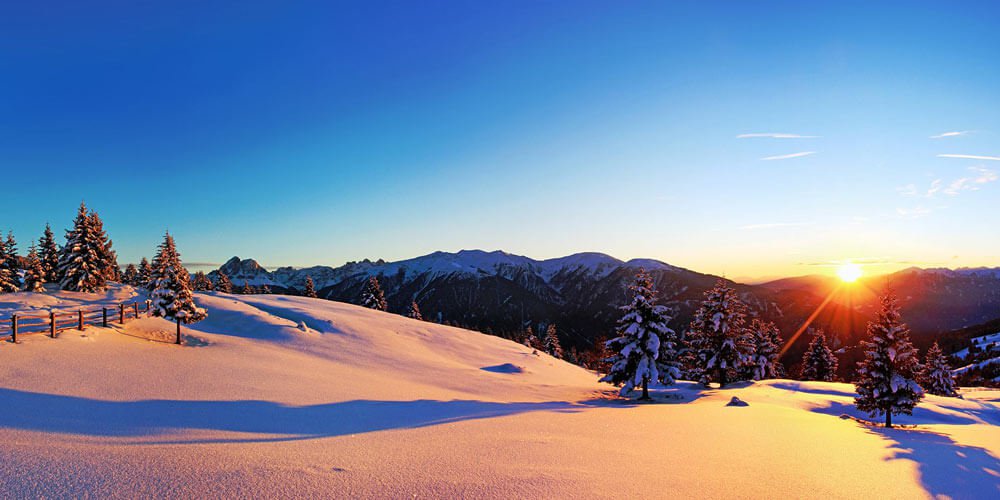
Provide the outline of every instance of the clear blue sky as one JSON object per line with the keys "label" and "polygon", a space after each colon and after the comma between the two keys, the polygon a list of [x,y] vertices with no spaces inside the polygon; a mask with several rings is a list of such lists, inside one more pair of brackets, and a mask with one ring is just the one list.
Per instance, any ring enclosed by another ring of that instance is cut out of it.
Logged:
{"label": "clear blue sky", "polygon": [[[852,258],[876,271],[911,265],[1000,265],[1000,180],[1000,5],[996,2],[349,2],[4,2],[0,9],[0,162],[4,176],[0,228],[13,230],[25,248],[49,220],[58,231],[67,227],[81,198],[101,213],[124,263],[151,253],[165,228],[173,231],[186,261],[219,263],[234,254],[276,265],[336,264],[366,257],[396,260],[437,250],[498,249],[540,258],[598,250],[621,258],[650,257],[702,271],[743,278],[831,271],[827,264]],[[739,137],[774,133],[813,137]]]}

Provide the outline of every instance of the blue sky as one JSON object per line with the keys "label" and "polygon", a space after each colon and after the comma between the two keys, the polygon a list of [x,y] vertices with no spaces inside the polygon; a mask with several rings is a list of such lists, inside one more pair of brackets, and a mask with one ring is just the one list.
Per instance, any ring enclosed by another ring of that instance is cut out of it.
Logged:
{"label": "blue sky", "polygon": [[1000,29],[1000,5],[991,2],[530,2],[119,2],[11,2],[0,6],[0,157],[5,181],[0,228],[13,230],[25,248],[47,222],[62,231],[82,199],[102,214],[123,263],[151,253],[165,228],[172,230],[186,261],[218,263],[235,254],[273,265],[335,264],[367,257],[395,260],[438,250],[499,249],[543,259],[581,251],[602,251],[621,258],[646,257],[736,278],[832,272],[830,264],[853,258],[874,273],[906,266],[1000,266],[1000,236],[994,219],[1000,206]]}

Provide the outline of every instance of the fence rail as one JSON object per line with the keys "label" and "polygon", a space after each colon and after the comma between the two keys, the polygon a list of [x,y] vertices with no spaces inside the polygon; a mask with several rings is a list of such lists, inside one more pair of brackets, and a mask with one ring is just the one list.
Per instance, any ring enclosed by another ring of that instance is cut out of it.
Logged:
{"label": "fence rail", "polygon": [[[10,342],[17,343],[19,336],[28,335],[46,334],[55,339],[61,332],[74,329],[82,331],[88,326],[94,326],[107,327],[113,323],[124,325],[127,321],[151,315],[151,301],[147,300],[143,303],[136,302],[115,304],[111,307],[103,305],[100,309],[52,310],[45,314],[40,314],[36,312],[21,314],[15,313],[6,319],[0,318],[0,339],[9,337]],[[176,319],[176,344],[181,344],[181,333],[180,320]]]}

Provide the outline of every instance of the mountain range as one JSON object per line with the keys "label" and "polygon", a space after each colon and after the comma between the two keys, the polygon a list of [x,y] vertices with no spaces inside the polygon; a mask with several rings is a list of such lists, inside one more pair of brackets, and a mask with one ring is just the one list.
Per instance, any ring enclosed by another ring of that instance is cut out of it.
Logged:
{"label": "mountain range", "polygon": [[[377,276],[385,292],[390,312],[405,313],[413,301],[417,302],[426,320],[454,324],[498,335],[513,335],[531,325],[537,332],[554,323],[566,348],[589,349],[598,338],[611,335],[621,307],[628,299],[627,287],[640,267],[651,274],[658,289],[661,303],[673,309],[672,329],[685,331],[705,292],[721,279],[737,290],[754,315],[776,322],[787,340],[814,314],[809,327],[824,329],[845,355],[848,366],[858,354],[857,341],[864,334],[866,322],[874,316],[878,294],[890,285],[901,298],[902,312],[919,346],[943,333],[1000,318],[1000,268],[960,269],[908,269],[887,275],[867,277],[849,285],[830,277],[814,275],[783,279],[759,284],[743,284],[650,259],[621,260],[601,253],[581,253],[555,259],[537,260],[500,251],[463,250],[455,253],[439,252],[396,262],[363,260],[338,267],[320,266],[305,268],[280,267],[271,272],[252,259],[232,258],[208,276],[215,281],[220,271],[226,273],[237,287],[246,282],[254,286],[267,285],[276,293],[300,294],[307,277],[313,278],[320,297],[358,304],[363,286],[370,276]],[[788,349],[786,363],[795,363],[810,338],[804,334]]]}

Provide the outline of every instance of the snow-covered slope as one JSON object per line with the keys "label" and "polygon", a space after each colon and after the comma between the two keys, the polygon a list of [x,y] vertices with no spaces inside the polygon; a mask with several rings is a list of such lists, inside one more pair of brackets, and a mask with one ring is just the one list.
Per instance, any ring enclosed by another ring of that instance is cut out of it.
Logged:
{"label": "snow-covered slope", "polygon": [[[329,301],[296,297],[198,294],[199,304],[209,310],[209,319],[184,329],[185,347],[149,340],[170,338],[173,324],[146,318],[120,327],[65,332],[60,338],[27,337],[19,344],[0,342],[0,497],[454,497],[732,497],[917,498],[935,495],[985,499],[998,493],[1000,392],[965,390],[965,400],[931,397],[901,423],[917,427],[885,431],[841,415],[854,416],[851,385],[773,381],[724,390],[704,390],[688,383],[654,391],[663,404],[637,405],[612,398],[613,389],[596,383],[594,374],[498,338]],[[0,315],[29,305],[37,309],[130,298],[136,293],[125,287],[97,297],[78,293],[0,295]],[[749,407],[726,407],[732,395],[749,403]]]}

